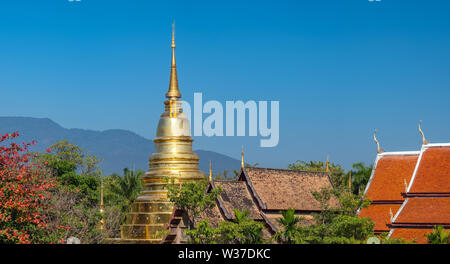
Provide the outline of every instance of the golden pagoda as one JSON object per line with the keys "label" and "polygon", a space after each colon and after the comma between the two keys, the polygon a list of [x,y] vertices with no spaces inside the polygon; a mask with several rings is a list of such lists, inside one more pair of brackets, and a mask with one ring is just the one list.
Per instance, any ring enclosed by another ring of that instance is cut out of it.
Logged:
{"label": "golden pagoda", "polygon": [[140,195],[132,205],[131,212],[127,214],[125,224],[121,226],[121,240],[125,243],[159,243],[163,237],[160,231],[164,230],[164,225],[168,223],[172,213],[173,207],[172,203],[168,200],[166,186],[166,178],[173,179],[175,183],[205,179],[205,175],[198,169],[199,158],[192,150],[192,144],[193,140],[190,135],[190,126],[189,121],[181,108],[181,95],[178,86],[175,55],[175,31],[173,24],[172,39],[172,56],[169,88],[166,94],[165,109],[160,118],[157,129],[155,141],[155,151],[150,158],[149,163],[149,170],[142,179],[143,185],[143,190]]}

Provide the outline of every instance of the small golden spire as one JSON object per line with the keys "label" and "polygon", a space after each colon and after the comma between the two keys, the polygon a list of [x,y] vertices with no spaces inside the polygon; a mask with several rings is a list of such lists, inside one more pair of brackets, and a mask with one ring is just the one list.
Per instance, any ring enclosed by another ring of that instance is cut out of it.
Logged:
{"label": "small golden spire", "polygon": [[326,166],[326,172],[329,172],[329,155],[327,155]]}
{"label": "small golden spire", "polygon": [[103,215],[104,211],[104,206],[103,193],[104,187],[103,180],[103,176],[101,176],[100,196],[100,210],[101,216],[100,225],[100,229],[103,230],[105,229],[104,224],[104,219]]}
{"label": "small golden spire", "polygon": [[380,146],[379,141],[377,139],[376,134],[377,130],[375,128],[374,133],[374,140],[377,145],[377,153],[379,154],[384,152],[384,151]]}
{"label": "small golden spire", "polygon": [[426,139],[423,132],[421,128],[421,124],[422,120],[420,120],[419,125],[419,132],[421,133],[422,137],[422,144],[425,145],[429,144],[430,142],[427,140]]}
{"label": "small golden spire", "polygon": [[242,144],[241,160],[241,168],[244,168],[245,165],[244,160],[244,148]]}
{"label": "small golden spire", "polygon": [[352,172],[350,169],[349,174],[348,186],[350,190],[351,192],[352,186]]}
{"label": "small golden spire", "polygon": [[213,181],[212,174],[212,168],[211,161],[210,159],[209,166],[209,182],[212,182]]}
{"label": "small golden spire", "polygon": [[171,69],[170,78],[169,89],[167,93],[166,92],[166,97],[170,99],[171,100],[176,100],[181,97],[178,86],[177,73],[176,67],[175,50],[175,20],[172,25],[172,44],[171,42],[172,54]]}

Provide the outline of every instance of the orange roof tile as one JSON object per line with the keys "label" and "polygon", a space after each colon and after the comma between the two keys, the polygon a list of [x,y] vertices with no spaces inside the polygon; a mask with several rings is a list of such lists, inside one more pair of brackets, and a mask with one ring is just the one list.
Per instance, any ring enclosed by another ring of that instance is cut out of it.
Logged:
{"label": "orange roof tile", "polygon": [[425,244],[427,243],[427,239],[425,236],[425,234],[432,232],[432,229],[420,229],[400,228],[394,228],[390,236],[390,238],[402,238],[408,241],[415,241],[420,244]]}
{"label": "orange roof tile", "polygon": [[405,186],[404,181],[406,181],[408,185],[413,173],[418,157],[418,153],[413,155],[382,155],[378,160],[374,169],[374,173],[369,183],[366,195],[371,201],[403,201],[404,199],[400,193],[405,192]]}
{"label": "orange roof tile", "polygon": [[423,150],[422,155],[420,159],[418,168],[412,181],[412,184],[408,193],[432,193],[436,194],[445,193],[450,193],[450,147],[431,146]]}
{"label": "orange roof tile", "polygon": [[438,224],[450,224],[450,197],[441,197],[437,198],[433,197],[411,197],[406,200],[402,206],[398,214],[394,220],[395,225],[403,225],[407,224],[422,225],[427,224],[431,225]]}
{"label": "orange roof tile", "polygon": [[374,221],[375,225],[374,230],[376,232],[387,232],[391,229],[386,225],[390,223],[390,211],[391,209],[394,216],[401,205],[399,204],[371,204],[370,206],[361,210],[358,217],[365,218],[370,218]]}

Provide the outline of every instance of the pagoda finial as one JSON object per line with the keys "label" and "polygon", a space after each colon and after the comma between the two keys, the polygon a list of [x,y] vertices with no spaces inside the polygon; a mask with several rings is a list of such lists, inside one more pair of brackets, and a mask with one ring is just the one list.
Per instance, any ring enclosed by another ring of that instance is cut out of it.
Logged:
{"label": "pagoda finial", "polygon": [[329,155],[327,155],[326,166],[326,172],[329,172]]}
{"label": "pagoda finial", "polygon": [[174,19],[172,26],[172,43],[171,41],[172,54],[171,69],[170,78],[169,89],[167,93],[166,92],[166,97],[170,99],[171,100],[176,100],[181,97],[178,86],[177,73],[176,67],[175,50],[175,21]]}
{"label": "pagoda finial", "polygon": [[103,180],[103,176],[101,176],[100,196],[100,210],[101,216],[100,225],[100,229],[103,230],[105,229],[104,222],[104,215],[103,217],[104,210],[104,206],[103,191],[104,187]]}
{"label": "pagoda finial", "polygon": [[212,166],[211,161],[210,159],[209,166],[209,182],[212,182],[213,181],[212,174]]}
{"label": "pagoda finial", "polygon": [[352,172],[350,169],[349,174],[348,186],[350,191],[351,191],[352,187]]}
{"label": "pagoda finial", "polygon": [[242,144],[241,160],[241,168],[244,168],[245,165],[244,160],[244,148]]}
{"label": "pagoda finial", "polygon": [[379,141],[377,139],[376,134],[377,130],[375,128],[374,133],[374,140],[377,145],[377,153],[379,154],[384,152],[384,151],[380,146]]}
{"label": "pagoda finial", "polygon": [[422,137],[422,144],[425,145],[429,144],[430,142],[427,140],[426,139],[423,132],[421,128],[421,124],[422,120],[420,120],[419,125],[419,132],[421,133]]}

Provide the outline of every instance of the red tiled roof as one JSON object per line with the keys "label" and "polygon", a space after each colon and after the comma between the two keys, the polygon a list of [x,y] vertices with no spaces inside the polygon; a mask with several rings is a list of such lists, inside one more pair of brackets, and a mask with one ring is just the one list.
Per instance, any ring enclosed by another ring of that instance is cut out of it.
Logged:
{"label": "red tiled roof", "polygon": [[358,217],[365,218],[370,218],[374,221],[375,225],[374,230],[376,232],[387,232],[391,229],[386,225],[390,223],[390,211],[391,209],[394,216],[401,205],[399,204],[371,204],[370,206],[361,210]]}
{"label": "red tiled roof", "polygon": [[404,199],[400,194],[405,191],[405,186],[404,181],[406,181],[408,185],[413,173],[418,158],[418,154],[416,155],[383,155],[376,164],[376,167],[366,194],[369,199],[373,201],[403,201]]}
{"label": "red tiled roof", "polygon": [[[284,210],[291,208],[296,210],[313,211],[317,211],[321,209],[318,201],[312,196],[312,191],[319,191],[324,188],[329,189],[333,188],[326,172],[314,172],[274,169],[261,168],[244,168],[251,182],[249,184],[259,198],[265,205],[267,210]],[[332,198],[331,205],[337,205],[337,201]]]}
{"label": "red tiled roof", "polygon": [[435,194],[450,193],[450,147],[429,147],[423,151],[417,172],[413,179],[412,185],[408,193],[433,193]]}
{"label": "red tiled roof", "polygon": [[394,228],[390,236],[390,238],[402,238],[408,241],[412,241],[415,239],[416,242],[420,244],[425,244],[427,243],[427,239],[425,236],[425,234],[432,232],[432,229],[422,229],[402,228]]}
{"label": "red tiled roof", "polygon": [[403,207],[400,211],[398,215],[395,219],[394,224],[398,224],[402,225],[409,224],[416,224],[420,225],[427,224],[432,225],[437,224],[450,224],[450,197],[441,197],[437,198],[429,197],[412,197],[407,199],[404,203]]}

